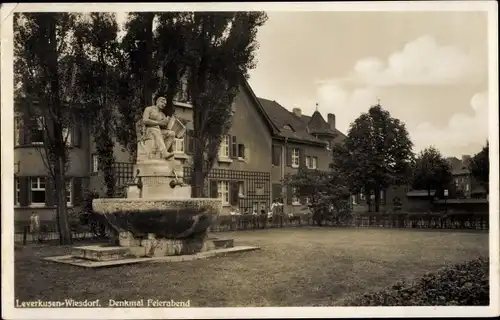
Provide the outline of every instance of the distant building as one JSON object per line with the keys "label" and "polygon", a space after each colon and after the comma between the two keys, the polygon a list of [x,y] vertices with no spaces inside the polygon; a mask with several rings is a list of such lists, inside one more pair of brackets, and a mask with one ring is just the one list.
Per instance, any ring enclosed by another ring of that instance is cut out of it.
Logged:
{"label": "distant building", "polygon": [[453,181],[455,189],[456,197],[469,199],[472,198],[486,198],[486,191],[483,186],[480,185],[472,175],[469,168],[470,163],[472,159],[470,155],[463,155],[461,159],[454,157],[448,157],[447,160],[451,166],[452,172]]}

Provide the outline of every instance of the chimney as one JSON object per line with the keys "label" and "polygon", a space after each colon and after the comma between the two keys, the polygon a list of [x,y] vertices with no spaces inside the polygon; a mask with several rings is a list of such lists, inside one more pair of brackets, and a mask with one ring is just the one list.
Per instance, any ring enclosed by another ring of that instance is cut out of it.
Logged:
{"label": "chimney", "polygon": [[329,124],[331,129],[334,130],[335,130],[336,123],[336,119],[334,114],[330,113],[329,112],[327,116],[328,124]]}
{"label": "chimney", "polygon": [[300,117],[301,117],[301,109],[299,108],[293,108],[293,109],[292,111],[295,116]]}

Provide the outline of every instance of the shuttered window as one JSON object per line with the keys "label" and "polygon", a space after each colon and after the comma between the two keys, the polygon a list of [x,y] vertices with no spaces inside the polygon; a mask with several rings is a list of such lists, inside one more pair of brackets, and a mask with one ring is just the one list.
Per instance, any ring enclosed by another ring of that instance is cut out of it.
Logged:
{"label": "shuttered window", "polygon": [[225,135],[222,139],[219,150],[219,157],[222,158],[229,158],[230,156],[230,137],[229,135]]}
{"label": "shuttered window", "polygon": [[30,184],[31,190],[30,188],[31,203],[37,205],[44,205],[46,201],[46,188],[45,184],[46,180],[44,177],[35,177],[30,179]]}

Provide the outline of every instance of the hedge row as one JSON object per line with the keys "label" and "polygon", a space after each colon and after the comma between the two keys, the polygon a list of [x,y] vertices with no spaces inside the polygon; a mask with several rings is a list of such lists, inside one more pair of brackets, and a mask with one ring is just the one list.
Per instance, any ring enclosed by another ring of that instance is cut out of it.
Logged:
{"label": "hedge row", "polygon": [[379,292],[365,294],[350,300],[345,304],[351,306],[489,306],[489,258],[480,258],[467,262],[443,268],[434,273],[429,273],[413,282],[407,283],[403,281],[395,284]]}

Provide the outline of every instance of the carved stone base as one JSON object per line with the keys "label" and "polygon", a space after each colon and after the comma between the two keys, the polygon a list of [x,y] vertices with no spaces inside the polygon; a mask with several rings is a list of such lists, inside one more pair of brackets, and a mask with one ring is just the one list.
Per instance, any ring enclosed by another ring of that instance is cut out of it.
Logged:
{"label": "carved stone base", "polygon": [[[142,184],[142,189],[140,193],[140,197],[145,198],[159,198],[163,197],[178,198],[191,198],[191,187],[188,185],[181,186],[176,184],[173,189],[171,183],[174,182],[183,182],[183,166],[181,162],[177,160],[166,161],[162,160],[149,160],[136,163],[134,173],[139,172],[137,176]],[[135,198],[136,193],[133,188],[132,190],[130,190],[131,195]]]}
{"label": "carved stone base", "polygon": [[179,177],[183,177],[183,164],[178,160],[173,159],[168,161],[164,160],[151,160],[143,161],[136,163],[134,173],[135,175],[139,169],[139,176],[168,176],[173,175],[174,169]]}
{"label": "carved stone base", "polygon": [[142,185],[142,198],[146,199],[151,198],[160,198],[183,199],[189,199],[191,195],[191,187],[187,185],[182,186],[178,185],[172,188],[171,183],[176,180],[175,176],[154,176],[150,177],[141,177]]}

